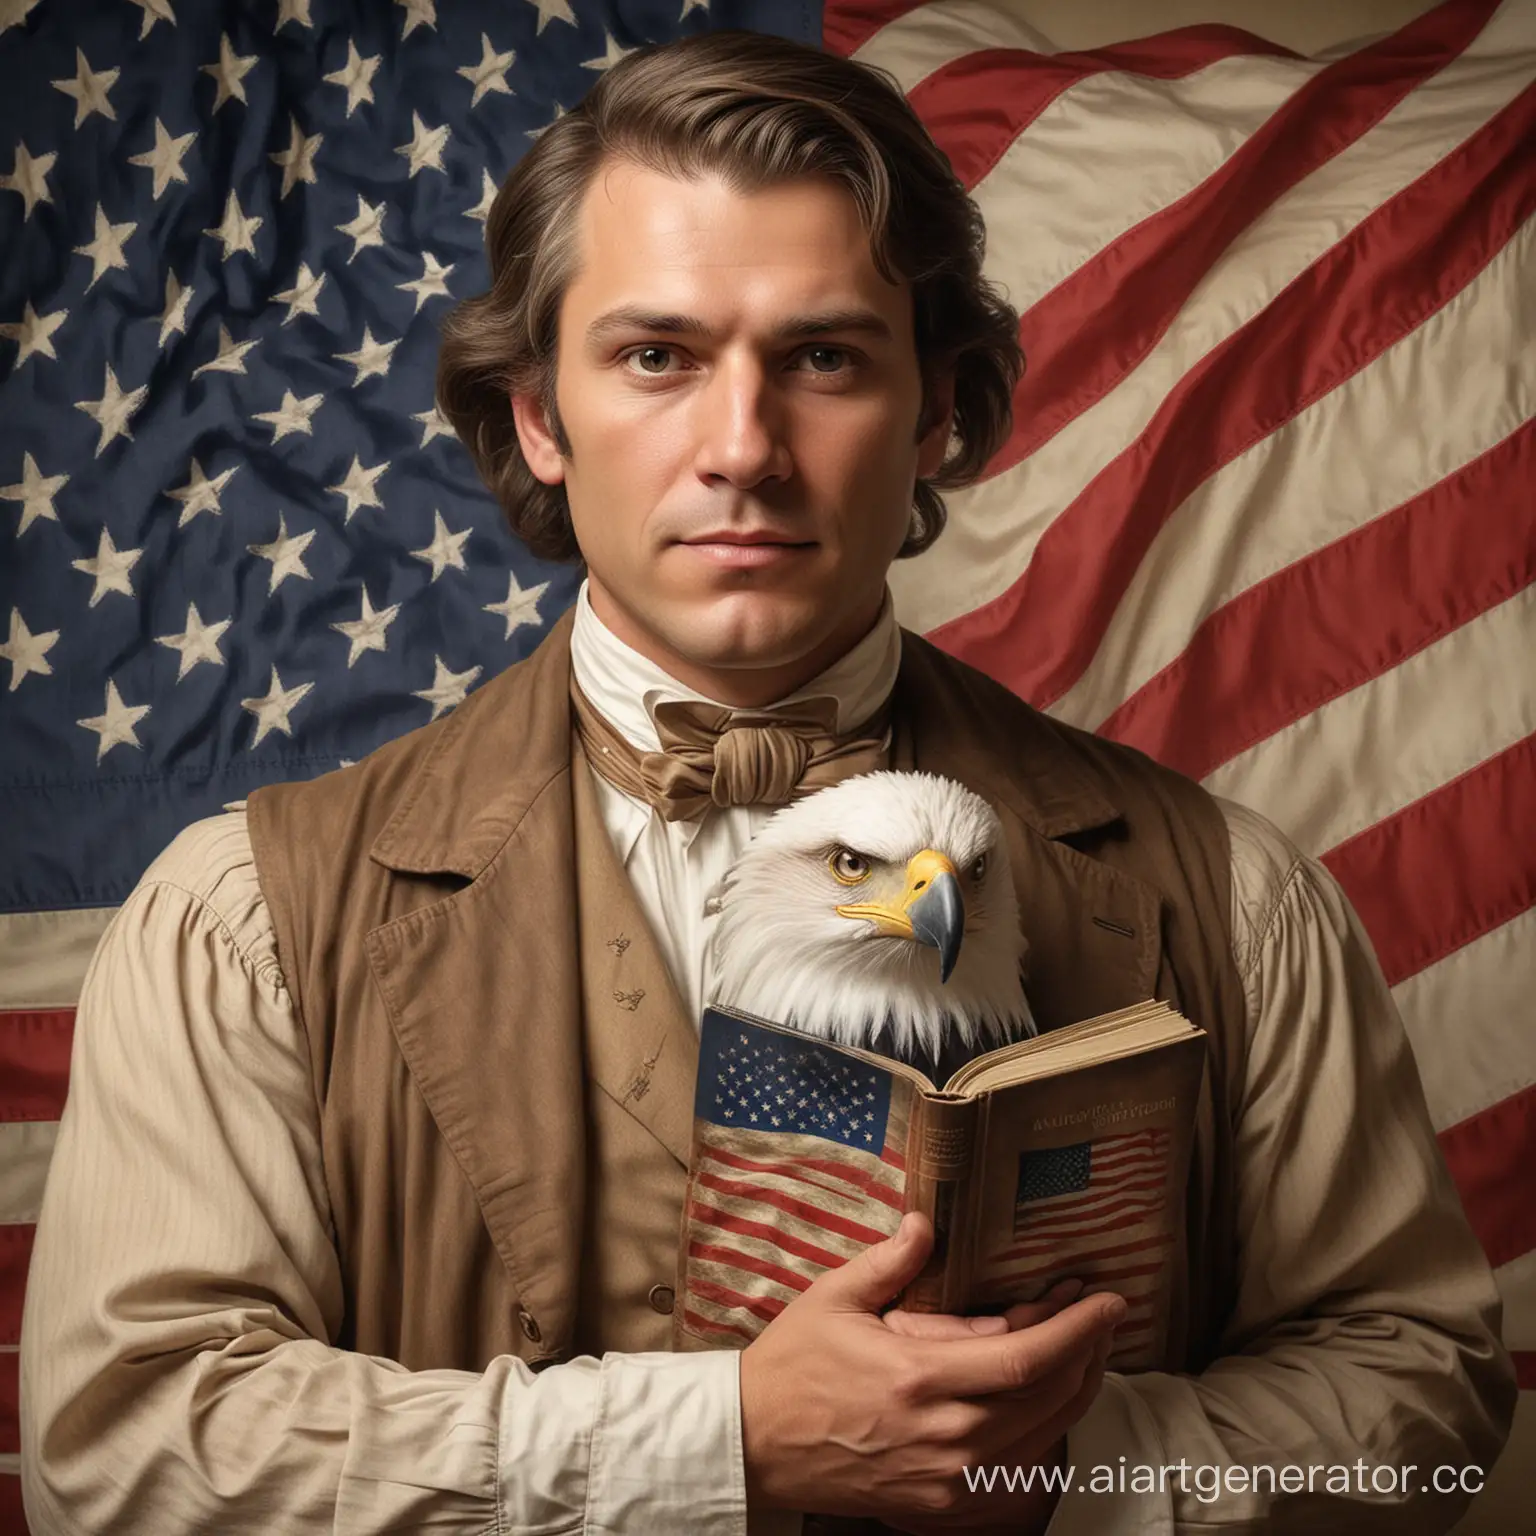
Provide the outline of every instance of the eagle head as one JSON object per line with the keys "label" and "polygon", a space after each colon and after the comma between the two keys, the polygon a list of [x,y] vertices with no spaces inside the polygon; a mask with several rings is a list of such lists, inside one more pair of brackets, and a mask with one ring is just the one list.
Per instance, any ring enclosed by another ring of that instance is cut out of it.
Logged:
{"label": "eagle head", "polygon": [[955,780],[919,772],[879,771],[852,777],[793,802],[773,815],[742,851],[709,900],[718,920],[711,935],[706,995],[711,1002],[733,1005],[819,1037],[907,1058],[952,1059],[957,1048],[969,1054],[1036,1033],[1020,980],[1024,944],[1002,825],[987,801]]}

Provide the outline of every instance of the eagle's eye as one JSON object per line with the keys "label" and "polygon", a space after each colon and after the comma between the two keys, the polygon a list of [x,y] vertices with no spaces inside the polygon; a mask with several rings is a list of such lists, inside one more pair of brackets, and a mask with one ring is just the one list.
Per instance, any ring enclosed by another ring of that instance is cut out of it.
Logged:
{"label": "eagle's eye", "polygon": [[835,878],[845,884],[856,884],[866,879],[870,871],[869,861],[862,855],[846,848],[838,848],[833,851],[828,860],[829,867]]}
{"label": "eagle's eye", "polygon": [[984,877],[986,869],[986,853],[978,855],[971,865],[968,872],[971,879],[976,882],[980,882]]}

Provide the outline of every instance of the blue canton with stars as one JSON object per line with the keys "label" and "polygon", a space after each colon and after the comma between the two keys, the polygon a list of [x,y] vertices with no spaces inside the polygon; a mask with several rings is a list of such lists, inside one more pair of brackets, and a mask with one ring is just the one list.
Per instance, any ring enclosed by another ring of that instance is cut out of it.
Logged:
{"label": "blue canton with stars", "polygon": [[828,1049],[806,1036],[804,1040],[762,1028],[708,1007],[701,1022],[700,1057],[694,1115],[716,1125],[761,1132],[811,1135],[878,1154],[884,1145],[890,1106],[891,1074]]}
{"label": "blue canton with stars", "polygon": [[502,668],[526,655],[575,596],[580,569],[537,562],[517,541],[433,402],[439,322],[452,302],[485,289],[484,220],[496,187],[539,134],[629,48],[711,28],[744,27],[820,42],[821,7],[761,0],[388,0],[344,5],[333,0],[99,0],[0,0],[0,631],[0,912],[115,904],[181,827],[268,781],[315,776],[440,716]]}

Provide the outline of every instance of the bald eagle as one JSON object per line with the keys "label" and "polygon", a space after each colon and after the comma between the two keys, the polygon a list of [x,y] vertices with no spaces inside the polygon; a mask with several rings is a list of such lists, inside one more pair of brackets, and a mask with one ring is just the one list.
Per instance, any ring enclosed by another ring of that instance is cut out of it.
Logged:
{"label": "bald eagle", "polygon": [[732,1005],[820,1038],[873,1050],[923,1068],[938,1085],[973,1055],[1037,1033],[1020,978],[1024,942],[1002,826],[986,800],[954,780],[927,773],[880,771],[854,776],[789,804],[770,817],[719,882],[705,909],[719,916],[709,940],[705,995],[714,1003]]}

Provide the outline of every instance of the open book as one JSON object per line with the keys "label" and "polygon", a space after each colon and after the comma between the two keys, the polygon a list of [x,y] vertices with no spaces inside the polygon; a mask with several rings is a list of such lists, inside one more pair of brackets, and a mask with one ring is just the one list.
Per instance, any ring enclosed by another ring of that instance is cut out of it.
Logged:
{"label": "open book", "polygon": [[1166,1338],[1170,1266],[1183,1233],[1184,1194],[1206,1035],[1165,1003],[1149,1001],[988,1052],[965,1065],[939,1089],[920,1071],[883,1055],[810,1037],[732,1008],[708,1007],[702,1018],[692,1151],[680,1239],[674,1327],[678,1348],[744,1347],[815,1277],[894,1232],[905,1210],[922,1210],[935,1222],[935,1253],[898,1302],[910,1310],[975,1313],[1036,1299],[1060,1279],[1079,1278],[1088,1290],[1115,1290],[1131,1308],[1116,1334],[1110,1365],[1120,1371],[1159,1366]]}

